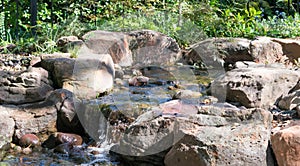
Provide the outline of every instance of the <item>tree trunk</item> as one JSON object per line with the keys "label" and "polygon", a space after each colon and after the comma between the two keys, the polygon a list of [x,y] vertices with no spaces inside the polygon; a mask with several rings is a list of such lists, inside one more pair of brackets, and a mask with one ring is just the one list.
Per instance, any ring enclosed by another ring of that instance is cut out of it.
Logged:
{"label": "tree trunk", "polygon": [[36,33],[36,28],[35,28],[37,20],[37,0],[30,0],[30,10],[31,14],[30,18],[31,26],[33,26],[32,31],[32,33],[35,37]]}

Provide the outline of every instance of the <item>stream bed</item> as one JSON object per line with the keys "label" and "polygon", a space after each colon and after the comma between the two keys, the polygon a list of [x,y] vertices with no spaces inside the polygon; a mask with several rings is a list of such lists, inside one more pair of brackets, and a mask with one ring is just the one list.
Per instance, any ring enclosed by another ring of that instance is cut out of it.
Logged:
{"label": "stream bed", "polygon": [[[120,133],[123,133],[130,124],[140,115],[146,112],[150,109],[168,101],[175,99],[181,99],[184,103],[195,104],[199,104],[205,102],[206,96],[206,91],[212,78],[207,71],[197,69],[193,66],[180,66],[162,67],[152,66],[139,69],[140,70],[130,69],[123,69],[124,75],[120,78],[115,78],[115,84],[113,90],[107,94],[93,100],[76,102],[74,107],[78,110],[77,114],[83,126],[92,139],[91,143],[73,147],[68,152],[63,154],[60,150],[54,149],[50,149],[39,147],[33,148],[31,153],[24,154],[13,148],[9,148],[8,152],[6,152],[2,162],[0,162],[0,166],[9,165],[41,165],[39,166],[49,165],[123,165],[114,156],[109,155],[109,150],[112,145],[118,142],[120,138]],[[142,76],[146,78],[146,82],[133,84],[129,83],[135,79],[139,82],[138,76]],[[63,152],[66,148],[62,147]]]}

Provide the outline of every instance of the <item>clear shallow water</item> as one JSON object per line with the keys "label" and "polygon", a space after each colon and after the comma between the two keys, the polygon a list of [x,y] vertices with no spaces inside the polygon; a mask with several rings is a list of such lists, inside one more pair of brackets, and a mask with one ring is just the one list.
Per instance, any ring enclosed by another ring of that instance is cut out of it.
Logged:
{"label": "clear shallow water", "polygon": [[[113,142],[114,138],[107,138],[110,137],[116,137],[113,132],[109,132],[107,128],[112,128],[115,126],[109,126],[108,122],[96,116],[95,111],[99,111],[99,106],[104,104],[109,106],[111,110],[124,112],[125,116],[136,118],[143,113],[147,111],[152,107],[158,106],[160,104],[171,100],[178,89],[174,90],[167,89],[170,86],[174,86],[175,84],[179,84],[183,87],[181,89],[190,90],[196,92],[203,92],[210,79],[205,72],[198,71],[196,72],[191,72],[191,70],[182,70],[185,72],[175,73],[178,72],[175,68],[171,68],[172,72],[171,73],[159,73],[159,71],[155,71],[154,74],[148,73],[149,76],[156,77],[155,79],[150,78],[150,84],[145,86],[137,87],[128,86],[128,83],[126,79],[122,80],[124,84],[116,84],[113,91],[109,94],[103,97],[94,100],[88,101],[88,106],[94,107],[93,108],[88,116],[81,115],[84,117],[88,117],[87,122],[91,122],[94,127],[89,133],[93,138],[100,139],[97,141],[102,142],[101,148],[94,147],[84,148],[77,153],[67,154],[60,154],[48,149],[42,149],[34,150],[30,155],[7,153],[4,162],[0,166],[5,165],[36,165],[42,166],[71,165],[122,165],[114,157],[109,155],[109,149]],[[189,102],[196,104],[200,101],[197,97],[195,98],[191,98]],[[98,124],[98,126],[93,125]]]}

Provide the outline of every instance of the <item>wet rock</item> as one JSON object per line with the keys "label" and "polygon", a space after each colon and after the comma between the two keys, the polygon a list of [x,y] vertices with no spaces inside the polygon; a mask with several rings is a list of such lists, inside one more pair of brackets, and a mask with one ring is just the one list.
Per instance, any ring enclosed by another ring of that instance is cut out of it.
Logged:
{"label": "wet rock", "polygon": [[215,97],[220,98],[226,97],[226,100],[232,102],[239,102],[244,106],[249,108],[254,107],[268,108],[274,104],[280,96],[284,95],[285,96],[288,92],[297,82],[299,78],[300,72],[283,68],[267,67],[258,67],[254,68],[246,68],[236,69],[229,71],[226,74],[219,77],[212,82],[211,89],[212,93]]}
{"label": "wet rock", "polygon": [[129,84],[129,86],[143,86],[148,84],[149,80],[149,78],[144,76],[136,76],[128,80]]}
{"label": "wet rock", "polygon": [[[154,164],[163,159],[165,165],[201,164],[208,165],[267,165],[267,156],[268,142],[270,135],[271,123],[272,117],[269,112],[261,109],[242,109],[224,104],[212,105],[197,107],[199,114],[187,114],[180,116],[174,116],[164,115],[162,110],[157,108],[142,115],[127,129],[123,137],[118,145],[114,146],[111,150],[121,156],[126,161],[132,165],[146,164],[150,164],[152,159]],[[180,110],[180,107],[173,107]]]}
{"label": "wet rock", "polygon": [[203,95],[199,92],[197,92],[190,90],[181,90],[177,91],[173,96],[172,99],[177,99],[186,100],[197,99]]}
{"label": "wet rock", "polygon": [[34,134],[26,134],[22,136],[19,141],[19,144],[24,147],[29,147],[38,146],[40,145],[40,141],[38,137]]}
{"label": "wet rock", "polygon": [[62,148],[65,146],[60,144],[67,144],[71,146],[80,145],[83,143],[83,140],[81,136],[76,134],[68,133],[57,132],[55,133],[50,135],[48,139],[43,143],[43,147],[47,147],[47,148],[51,149],[60,145],[61,145],[61,149]]}
{"label": "wet rock", "polygon": [[70,153],[72,148],[73,148],[73,145],[72,144],[64,143],[65,144],[61,144],[57,146],[54,148],[54,152],[64,154],[69,154]]}
{"label": "wet rock", "polygon": [[124,66],[131,66],[132,62],[133,62],[131,50],[129,48],[129,44],[128,37],[125,33],[117,32],[112,32],[104,31],[96,30],[98,31],[93,31],[89,32],[83,36],[83,38],[88,48],[90,49],[94,52],[98,54],[110,54],[114,63],[119,65],[123,67]]}
{"label": "wet rock", "polygon": [[271,140],[272,148],[274,152],[279,166],[286,165],[298,165],[300,161],[299,153],[300,149],[300,145],[299,141],[300,137],[300,125],[299,120],[297,123],[284,128],[275,133],[271,136]]}
{"label": "wet rock", "polygon": [[151,65],[151,66],[144,67],[139,70],[141,73],[141,75],[151,78],[154,78],[158,80],[171,81],[175,81],[176,79],[174,73],[167,68],[164,68],[160,66],[155,66]]}
{"label": "wet rock", "polygon": [[47,95],[53,90],[51,81],[50,81],[48,76],[48,72],[42,68],[37,68],[33,67],[25,71],[17,73],[10,73],[1,71],[0,74],[0,103],[5,104],[16,104],[16,105],[20,104],[36,102],[44,100]]}
{"label": "wet rock", "polygon": [[81,145],[83,142],[83,140],[81,136],[76,134],[66,133],[57,132],[56,135],[57,141],[61,143],[68,143],[74,145]]}

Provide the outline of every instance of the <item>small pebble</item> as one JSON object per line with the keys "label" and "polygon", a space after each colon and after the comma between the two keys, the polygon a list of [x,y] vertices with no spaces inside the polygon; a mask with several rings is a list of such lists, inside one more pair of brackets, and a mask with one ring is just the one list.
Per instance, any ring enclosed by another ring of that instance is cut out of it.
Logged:
{"label": "small pebble", "polygon": [[14,151],[18,153],[22,152],[22,148],[19,146],[15,146],[14,149]]}
{"label": "small pebble", "polygon": [[25,147],[22,151],[22,153],[26,154],[30,154],[32,151],[32,149],[28,147],[26,149]]}

